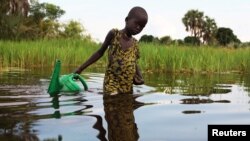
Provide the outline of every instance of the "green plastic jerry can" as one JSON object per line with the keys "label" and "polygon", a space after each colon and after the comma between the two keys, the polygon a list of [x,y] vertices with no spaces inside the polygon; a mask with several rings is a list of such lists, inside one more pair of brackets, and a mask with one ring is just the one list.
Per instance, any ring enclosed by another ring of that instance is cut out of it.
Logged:
{"label": "green plastic jerry can", "polygon": [[56,60],[53,73],[51,79],[48,90],[48,94],[49,93],[51,97],[53,97],[57,95],[61,92],[68,92],[73,93],[80,92],[81,90],[80,86],[76,83],[76,78],[79,79],[82,84],[84,88],[84,90],[88,90],[88,87],[83,77],[78,74],[71,73],[71,74],[64,75],[60,76],[61,62],[60,60]]}

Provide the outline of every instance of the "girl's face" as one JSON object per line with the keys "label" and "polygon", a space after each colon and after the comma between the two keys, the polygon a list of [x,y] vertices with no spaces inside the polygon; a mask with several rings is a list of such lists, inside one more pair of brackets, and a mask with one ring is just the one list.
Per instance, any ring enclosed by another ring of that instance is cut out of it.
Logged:
{"label": "girl's face", "polygon": [[126,19],[126,27],[125,27],[128,33],[128,34],[133,35],[139,34],[143,29],[147,23],[147,19],[148,20],[146,16],[142,15],[137,15]]}

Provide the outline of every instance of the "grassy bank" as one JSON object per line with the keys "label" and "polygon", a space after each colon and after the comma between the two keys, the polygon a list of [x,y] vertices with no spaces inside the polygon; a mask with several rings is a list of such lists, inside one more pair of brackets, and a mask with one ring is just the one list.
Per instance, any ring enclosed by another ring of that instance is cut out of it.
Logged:
{"label": "grassy bank", "polygon": [[[7,41],[0,41],[0,68],[9,67],[19,67],[23,68],[36,67],[47,67],[54,66],[55,59],[60,59],[63,66],[77,66],[89,57],[92,53],[98,49],[99,45],[96,44],[87,40],[79,40],[62,39],[58,40],[54,40],[26,41],[15,42]],[[101,60],[98,64],[103,63]]]}
{"label": "grassy bank", "polygon": [[165,70],[173,72],[226,72],[230,71],[249,72],[250,70],[250,47],[244,48],[240,48],[236,49],[232,48],[214,47],[210,46],[192,47],[182,46],[178,47],[174,46],[167,46],[147,44],[141,44],[142,47],[141,52],[141,60],[140,65],[146,70],[152,68],[161,70]]}
{"label": "grassy bank", "polygon": [[[231,49],[218,47],[205,47],[168,46],[140,43],[141,58],[139,63],[143,71],[160,71],[183,72],[225,72],[232,71],[249,72],[250,68],[250,48]],[[0,41],[0,68],[13,67],[29,68],[30,67],[47,67],[54,66],[55,59],[59,59],[62,61],[62,65],[67,66],[78,66],[100,47],[98,44],[89,41],[64,39],[66,40],[58,40],[24,41],[17,42],[5,41]],[[90,67],[106,67],[106,57],[104,57]]]}

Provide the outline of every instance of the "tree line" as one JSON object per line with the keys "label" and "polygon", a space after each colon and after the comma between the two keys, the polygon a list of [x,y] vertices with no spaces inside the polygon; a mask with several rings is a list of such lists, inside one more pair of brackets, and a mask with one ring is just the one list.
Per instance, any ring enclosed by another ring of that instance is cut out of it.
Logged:
{"label": "tree line", "polygon": [[31,39],[52,38],[80,38],[88,36],[83,34],[85,30],[83,26],[79,22],[71,20],[67,23],[61,23],[57,20],[66,12],[58,6],[48,3],[39,3],[38,0],[2,0],[0,3],[0,39],[11,40]]}
{"label": "tree line", "polygon": [[[66,13],[58,6],[48,3],[39,3],[38,0],[2,0],[0,3],[0,39],[15,40],[27,39],[60,38],[85,38],[92,39],[89,35],[84,34],[85,30],[81,23],[72,20],[67,23],[61,23],[57,20]],[[190,32],[190,36],[188,36],[183,39],[172,39],[171,36],[164,36],[160,38],[156,37],[152,35],[142,35],[139,41],[144,42],[151,42],[163,44],[185,44],[198,45],[205,44],[212,45],[217,44],[225,46],[231,43],[239,44],[241,42],[234,33],[232,29],[225,27],[217,27],[215,20],[203,14],[203,12],[196,10],[191,9],[187,12],[182,19],[182,23],[183,23],[185,27],[187,32]]]}
{"label": "tree line", "polygon": [[182,19],[182,23],[183,23],[185,27],[187,32],[190,32],[190,36],[185,37],[182,41],[181,39],[176,40],[172,40],[170,36],[166,36],[159,38],[152,35],[143,35],[140,39],[140,41],[145,42],[153,42],[167,44],[185,44],[198,45],[205,44],[212,45],[217,44],[225,46],[231,43],[239,44],[241,42],[233,32],[233,30],[229,28],[225,27],[220,27],[218,28],[216,23],[215,20],[207,16],[205,16],[203,12],[196,10],[191,9],[187,12]]}

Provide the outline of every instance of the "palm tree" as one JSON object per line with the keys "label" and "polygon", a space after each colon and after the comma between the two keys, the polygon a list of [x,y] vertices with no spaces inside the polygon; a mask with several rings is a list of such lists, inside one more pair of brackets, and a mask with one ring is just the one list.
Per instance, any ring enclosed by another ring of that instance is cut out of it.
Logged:
{"label": "palm tree", "polygon": [[215,33],[217,29],[217,26],[215,20],[210,18],[207,16],[204,17],[204,13],[197,10],[189,10],[184,16],[182,19],[182,21],[184,24],[186,28],[186,31],[190,31],[191,32],[191,36],[196,38],[203,42],[204,43],[208,43],[212,42],[213,38],[215,37]]}
{"label": "palm tree", "polygon": [[202,31],[203,33],[202,37],[203,41],[203,43],[210,43],[212,42],[214,37],[215,37],[215,34],[217,30],[217,26],[215,20],[210,18],[207,16],[205,16],[204,24],[203,27]]}
{"label": "palm tree", "polygon": [[28,16],[28,12],[30,7],[29,0],[9,0],[9,14],[14,15],[19,15],[19,14],[26,17]]}
{"label": "palm tree", "polygon": [[191,32],[191,36],[198,37],[198,39],[201,35],[201,29],[203,22],[202,23],[203,15],[204,15],[203,12],[199,12],[198,10],[189,10],[182,19],[182,21],[184,24],[186,28],[186,31],[190,31]]}
{"label": "palm tree", "polygon": [[28,16],[28,14],[30,6],[29,0],[1,0],[0,3],[0,39],[6,39],[15,38],[19,29],[23,24],[24,19]]}

